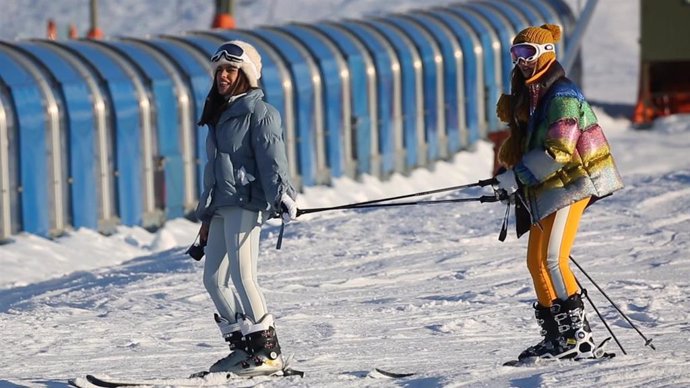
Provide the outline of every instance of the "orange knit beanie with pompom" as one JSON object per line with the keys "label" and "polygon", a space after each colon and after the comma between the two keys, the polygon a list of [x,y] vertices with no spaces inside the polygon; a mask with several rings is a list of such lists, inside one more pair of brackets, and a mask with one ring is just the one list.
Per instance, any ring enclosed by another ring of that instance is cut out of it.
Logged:
{"label": "orange knit beanie with pompom", "polygon": [[[554,44],[559,42],[561,38],[561,30],[560,26],[552,24],[545,24],[539,27],[528,27],[519,32],[513,40],[513,44],[526,43],[534,43],[539,44],[552,43]],[[556,58],[556,54],[552,52],[543,53],[538,59],[535,74],[538,74],[544,71]]]}

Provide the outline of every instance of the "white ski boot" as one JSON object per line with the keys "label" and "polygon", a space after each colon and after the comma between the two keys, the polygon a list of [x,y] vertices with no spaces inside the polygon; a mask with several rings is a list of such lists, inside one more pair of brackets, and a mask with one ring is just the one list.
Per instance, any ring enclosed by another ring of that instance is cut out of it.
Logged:
{"label": "white ski boot", "polygon": [[[281,351],[275,331],[273,315],[267,314],[255,323],[248,316],[238,321],[243,339],[241,353],[236,348],[233,353],[238,351],[237,357],[228,356],[228,362],[223,362],[225,359],[219,361],[210,368],[210,372],[227,372],[235,374],[239,376],[251,376],[272,375],[281,372],[284,368],[284,361],[281,354]],[[244,358],[239,356],[244,354]]]}
{"label": "white ski boot", "polygon": [[226,319],[217,314],[214,314],[214,318],[219,328],[224,339],[229,345],[230,351],[229,355],[217,361],[210,367],[209,372],[215,372],[224,371],[241,362],[247,359],[249,356],[244,349],[245,347],[245,339],[242,334],[240,324],[238,323],[231,323]]}

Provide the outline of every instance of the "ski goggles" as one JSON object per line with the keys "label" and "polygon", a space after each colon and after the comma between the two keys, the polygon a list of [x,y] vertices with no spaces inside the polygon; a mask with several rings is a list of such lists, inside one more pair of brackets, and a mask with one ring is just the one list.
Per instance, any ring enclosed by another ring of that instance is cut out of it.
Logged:
{"label": "ski goggles", "polygon": [[552,43],[539,44],[531,43],[519,43],[511,46],[510,50],[512,62],[513,64],[517,64],[521,60],[527,62],[531,62],[536,60],[542,55],[548,52],[552,52],[555,53],[555,45]]}
{"label": "ski goggles", "polygon": [[231,43],[227,43],[220,46],[215,53],[211,58],[211,62],[218,62],[224,59],[230,62],[241,63],[245,61],[246,57],[244,50],[239,46],[235,44]]}

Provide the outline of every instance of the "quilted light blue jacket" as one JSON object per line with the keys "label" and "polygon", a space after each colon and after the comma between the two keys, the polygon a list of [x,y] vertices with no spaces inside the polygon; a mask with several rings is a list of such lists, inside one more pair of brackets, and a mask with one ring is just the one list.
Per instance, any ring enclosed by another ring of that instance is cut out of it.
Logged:
{"label": "quilted light blue jacket", "polygon": [[232,102],[220,116],[215,126],[210,125],[206,141],[207,160],[204,171],[204,189],[197,206],[196,215],[202,221],[210,221],[217,208],[229,206],[236,206],[255,211],[265,211],[271,213],[279,209],[281,194],[286,193],[294,199],[296,192],[289,179],[286,151],[279,114],[275,108],[262,100],[263,92],[259,89],[251,89],[247,94]]}

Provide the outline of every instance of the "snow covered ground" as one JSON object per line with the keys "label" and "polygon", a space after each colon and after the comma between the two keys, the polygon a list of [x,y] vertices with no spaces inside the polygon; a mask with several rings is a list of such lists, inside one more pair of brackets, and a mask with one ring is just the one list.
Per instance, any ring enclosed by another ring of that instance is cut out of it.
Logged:
{"label": "snow covered ground", "polygon": [[[584,276],[579,277],[628,354],[610,345],[619,356],[604,362],[566,362],[527,368],[503,368],[500,364],[539,339],[531,308],[534,296],[524,257],[527,238],[496,241],[504,208],[497,204],[468,203],[320,213],[302,217],[287,227],[282,251],[274,249],[278,229],[274,224],[264,228],[259,277],[274,315],[284,353],[294,355],[293,366],[308,373],[304,378],[261,378],[237,382],[236,386],[289,387],[475,387],[586,387],[689,387],[690,275],[690,211],[685,200],[690,199],[690,117],[673,116],[660,121],[649,131],[631,130],[629,120],[603,108],[635,101],[637,73],[637,2],[626,0],[600,1],[585,46],[585,94],[603,104],[596,110],[613,148],[627,188],[586,211],[572,256],[577,260],[658,349],[651,351]],[[202,266],[182,254],[197,232],[198,225],[178,218],[153,235],[139,228],[120,228],[119,233],[108,238],[84,229],[54,241],[28,235],[17,235],[14,243],[0,247],[0,387],[62,387],[69,378],[91,373],[116,377],[183,376],[204,368],[227,353],[212,319],[212,304],[201,284]],[[459,154],[453,161],[386,182],[338,180],[333,187],[308,188],[298,201],[301,208],[335,205],[468,183],[488,177],[492,159],[491,146],[481,142],[476,151]],[[331,7],[364,13],[381,11],[381,2],[330,1]],[[417,374],[401,380],[391,380],[371,372],[374,367]],[[599,341],[609,335],[590,307],[588,316]],[[481,195],[485,190],[473,189],[432,198],[449,198]],[[198,22],[184,18],[184,25],[195,29]]]}

